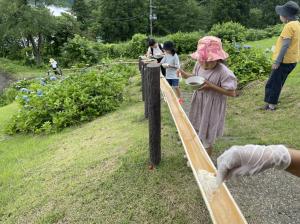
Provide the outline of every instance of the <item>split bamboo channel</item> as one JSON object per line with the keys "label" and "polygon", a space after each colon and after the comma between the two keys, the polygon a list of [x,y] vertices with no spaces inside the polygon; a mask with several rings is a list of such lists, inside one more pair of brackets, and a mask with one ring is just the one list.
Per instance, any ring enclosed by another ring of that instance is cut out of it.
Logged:
{"label": "split bamboo channel", "polygon": [[189,161],[190,165],[199,187],[213,223],[216,224],[243,224],[247,223],[247,222],[229,191],[226,185],[223,183],[218,190],[217,190],[212,198],[209,198],[200,182],[198,178],[197,171],[200,170],[205,170],[211,173],[216,174],[216,169],[196,133],[189,120],[178,101],[178,100],[174,92],[166,80],[163,76],[161,76],[160,83],[160,88],[166,102],[167,103],[176,126],[180,137],[184,147],[185,152]]}

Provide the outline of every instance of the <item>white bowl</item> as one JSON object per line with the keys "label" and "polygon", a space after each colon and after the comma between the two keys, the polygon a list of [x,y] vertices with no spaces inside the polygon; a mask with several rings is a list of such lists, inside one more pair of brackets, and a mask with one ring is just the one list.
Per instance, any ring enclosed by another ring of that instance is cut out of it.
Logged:
{"label": "white bowl", "polygon": [[199,88],[204,84],[205,80],[203,77],[199,76],[191,76],[193,77],[188,77],[190,78],[186,79],[186,84],[190,86],[195,89],[198,89]]}
{"label": "white bowl", "polygon": [[156,59],[160,59],[164,57],[164,55],[153,55],[152,58]]}
{"label": "white bowl", "polygon": [[164,63],[162,65],[163,68],[167,68],[169,65],[170,64]]}

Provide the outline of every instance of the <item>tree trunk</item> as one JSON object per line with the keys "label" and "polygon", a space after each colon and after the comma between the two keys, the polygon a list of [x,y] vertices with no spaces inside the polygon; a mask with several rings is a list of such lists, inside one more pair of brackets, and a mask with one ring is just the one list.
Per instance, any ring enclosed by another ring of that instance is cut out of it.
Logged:
{"label": "tree trunk", "polygon": [[38,66],[41,65],[42,60],[41,53],[42,46],[43,40],[41,33],[38,34],[38,40],[36,45],[36,43],[33,36],[30,34],[29,36],[28,34],[28,38],[31,43],[33,50],[34,58],[35,56],[35,61]]}

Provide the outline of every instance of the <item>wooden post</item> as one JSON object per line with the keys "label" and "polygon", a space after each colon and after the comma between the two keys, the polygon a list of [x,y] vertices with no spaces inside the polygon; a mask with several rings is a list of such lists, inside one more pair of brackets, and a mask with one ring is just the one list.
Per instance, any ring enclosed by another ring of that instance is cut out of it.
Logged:
{"label": "wooden post", "polygon": [[143,58],[139,57],[139,64],[138,62],[139,68],[140,73],[142,69],[142,59]]}
{"label": "wooden post", "polygon": [[142,96],[142,100],[145,101],[145,97],[144,93],[145,89],[144,87],[145,87],[144,83],[145,73],[144,69],[145,65],[143,61],[142,61],[140,57],[139,62],[139,68],[141,75],[141,86]]}
{"label": "wooden post", "polygon": [[149,139],[150,159],[150,163],[154,166],[159,164],[161,160],[161,113],[160,90],[160,64],[148,64],[147,67],[148,81],[147,83],[149,87],[148,98],[148,102],[149,108],[148,106],[149,122]]}
{"label": "wooden post", "polygon": [[144,64],[143,75],[143,85],[144,101],[144,115],[146,119],[149,117],[149,109],[148,111],[149,105],[149,86],[150,88],[149,80],[150,70],[147,66],[147,64]]}
{"label": "wooden post", "polygon": [[142,63],[142,69],[141,67],[142,71],[142,78],[141,76],[142,80],[142,97],[143,101],[145,101],[146,89],[146,80],[147,82],[146,78],[147,74],[146,73],[147,68],[146,66],[148,65],[143,62]]}

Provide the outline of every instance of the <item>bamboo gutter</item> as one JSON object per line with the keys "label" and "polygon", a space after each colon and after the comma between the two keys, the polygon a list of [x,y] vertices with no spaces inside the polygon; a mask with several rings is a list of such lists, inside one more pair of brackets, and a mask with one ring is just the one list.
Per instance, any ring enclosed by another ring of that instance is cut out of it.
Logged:
{"label": "bamboo gutter", "polygon": [[223,183],[213,197],[209,199],[209,198],[200,182],[198,178],[197,171],[200,170],[205,170],[212,173],[216,174],[216,169],[198,137],[188,118],[180,105],[174,92],[166,80],[163,76],[161,76],[160,85],[161,91],[167,103],[176,126],[180,137],[184,147],[184,149],[202,195],[209,212],[211,219],[214,224],[243,224],[247,223],[247,222],[229,191],[226,185]]}

